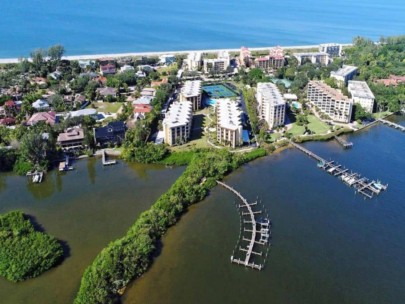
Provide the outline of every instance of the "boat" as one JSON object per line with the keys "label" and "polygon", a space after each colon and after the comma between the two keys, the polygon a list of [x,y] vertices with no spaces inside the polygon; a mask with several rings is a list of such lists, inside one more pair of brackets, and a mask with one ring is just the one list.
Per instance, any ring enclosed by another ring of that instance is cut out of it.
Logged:
{"label": "boat", "polygon": [[387,189],[388,185],[383,185],[380,181],[376,180],[378,181],[373,181],[371,184],[372,187],[379,191],[382,191]]}
{"label": "boat", "polygon": [[317,167],[320,168],[324,168],[325,164],[325,161],[321,160],[323,161],[318,162]]}

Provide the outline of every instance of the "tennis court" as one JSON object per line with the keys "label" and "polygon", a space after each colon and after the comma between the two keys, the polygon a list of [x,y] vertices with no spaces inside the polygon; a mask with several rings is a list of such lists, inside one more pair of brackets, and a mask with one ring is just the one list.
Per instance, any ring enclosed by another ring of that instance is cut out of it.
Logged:
{"label": "tennis court", "polygon": [[207,85],[202,87],[203,91],[212,99],[225,98],[235,97],[239,95],[234,91],[225,85],[221,84],[216,84],[214,85]]}

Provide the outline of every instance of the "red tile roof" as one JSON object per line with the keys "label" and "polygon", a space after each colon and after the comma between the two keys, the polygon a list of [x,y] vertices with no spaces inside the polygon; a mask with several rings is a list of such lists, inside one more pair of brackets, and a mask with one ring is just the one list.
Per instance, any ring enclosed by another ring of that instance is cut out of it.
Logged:
{"label": "red tile roof", "polygon": [[134,106],[133,112],[136,113],[148,113],[152,111],[152,106],[150,105],[144,105],[142,104],[140,105],[137,104],[135,105]]}
{"label": "red tile roof", "polygon": [[42,112],[34,113],[31,117],[27,122],[27,125],[33,125],[37,123],[42,121],[51,125],[54,125],[56,118],[56,113],[52,111],[48,112]]}

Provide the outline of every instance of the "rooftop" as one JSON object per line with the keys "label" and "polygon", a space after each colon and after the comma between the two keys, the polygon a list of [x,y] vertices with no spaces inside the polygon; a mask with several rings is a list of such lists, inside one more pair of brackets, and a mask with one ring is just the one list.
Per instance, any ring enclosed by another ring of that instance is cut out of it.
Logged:
{"label": "rooftop", "polygon": [[195,80],[193,81],[186,81],[184,85],[181,90],[181,94],[186,97],[191,97],[200,95],[202,91],[202,82],[199,80]]}
{"label": "rooftop", "polygon": [[321,81],[311,81],[308,83],[324,93],[332,97],[336,100],[351,102],[352,104],[352,100],[347,97],[348,96],[343,95],[341,91],[333,88]]}
{"label": "rooftop", "polygon": [[258,83],[257,86],[257,90],[258,94],[261,94],[264,100],[264,102],[268,102],[272,105],[284,105],[285,101],[282,95],[279,90],[275,84],[270,82],[265,82],[267,83]]}
{"label": "rooftop", "polygon": [[93,116],[97,114],[97,111],[98,110],[89,108],[90,109],[84,109],[75,111],[71,111],[70,113],[70,117],[90,116]]}
{"label": "rooftop", "polygon": [[192,117],[192,103],[188,101],[178,102],[176,101],[170,106],[169,111],[166,115],[164,121],[163,119],[163,124],[165,124],[170,128],[185,125],[189,123],[191,121]]}
{"label": "rooftop", "polygon": [[365,81],[356,81],[350,80],[348,83],[348,89],[352,96],[352,97],[365,98],[373,99],[375,98],[372,92],[369,87]]}
{"label": "rooftop", "polygon": [[216,105],[217,109],[217,113],[218,125],[223,128],[234,130],[241,128],[241,115],[242,111],[238,106],[236,102],[229,99],[219,99]]}
{"label": "rooftop", "polygon": [[58,135],[57,142],[63,142],[75,140],[80,140],[84,139],[84,130],[80,127],[72,127],[74,128],[70,128],[66,129],[64,133],[61,133]]}
{"label": "rooftop", "polygon": [[354,66],[347,65],[343,65],[342,68],[338,69],[337,71],[333,71],[331,72],[331,76],[338,76],[345,77],[350,74],[356,71],[357,71],[358,68]]}

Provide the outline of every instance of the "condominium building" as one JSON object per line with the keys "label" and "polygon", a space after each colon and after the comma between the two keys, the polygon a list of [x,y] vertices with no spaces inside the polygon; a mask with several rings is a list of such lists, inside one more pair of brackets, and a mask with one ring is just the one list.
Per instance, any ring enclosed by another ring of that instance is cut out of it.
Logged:
{"label": "condominium building", "polygon": [[340,57],[342,52],[342,46],[341,44],[333,43],[330,43],[326,44],[320,44],[319,47],[319,52],[321,52],[328,53],[330,57]]}
{"label": "condominium building", "polygon": [[310,102],[317,107],[320,112],[330,117],[334,121],[344,123],[349,123],[351,119],[352,111],[353,101],[346,96],[342,94],[340,90],[334,89],[324,83],[320,81],[309,81],[308,88],[307,97]]}
{"label": "condominium building", "polygon": [[203,63],[204,67],[204,73],[208,73],[212,72],[216,73],[218,72],[222,72],[226,71],[230,64],[230,57],[228,52],[226,51],[219,51],[216,59],[204,59]]}
{"label": "condominium building", "polygon": [[271,49],[270,48],[269,54],[268,56],[260,57],[256,58],[255,62],[255,66],[266,71],[267,71],[274,68],[279,68],[283,66],[285,61],[284,52],[282,48],[280,47],[276,47]]}
{"label": "condominium building", "polygon": [[375,99],[374,95],[365,81],[356,81],[350,80],[348,83],[348,90],[350,93],[352,97],[354,103],[359,103],[367,112],[372,113],[373,111]]}
{"label": "condominium building", "polygon": [[242,134],[241,111],[236,102],[229,99],[219,99],[216,104],[217,126],[217,141],[226,145],[230,145],[233,149],[237,146],[242,145],[243,141],[242,138]]}
{"label": "condominium building", "polygon": [[240,66],[244,66],[249,67],[251,64],[251,51],[246,47],[242,46],[240,50],[239,63]]}
{"label": "condominium building", "polygon": [[196,111],[201,108],[202,92],[202,82],[199,80],[195,80],[193,81],[186,81],[180,92],[180,100],[181,102],[186,101],[188,101],[192,103],[192,107],[193,111]]}
{"label": "condominium building", "polygon": [[310,52],[308,53],[293,53],[294,57],[298,60],[299,65],[303,64],[307,62],[310,62],[314,64],[328,65],[329,63],[329,54],[324,52]]}
{"label": "condominium building", "polygon": [[200,69],[202,64],[202,53],[200,52],[190,52],[185,60],[185,61],[187,68],[187,70],[191,71],[195,71]]}
{"label": "condominium building", "polygon": [[282,95],[275,84],[271,83],[257,83],[257,93],[256,97],[258,102],[259,117],[267,122],[269,128],[272,129],[276,127],[284,125],[285,121],[286,103]]}
{"label": "condominium building", "polygon": [[188,101],[182,102],[174,102],[169,109],[163,121],[163,127],[164,137],[165,143],[171,146],[185,142],[189,139],[191,131],[192,117],[192,103]]}
{"label": "condominium building", "polygon": [[336,79],[338,83],[340,86],[347,85],[347,83],[348,81],[353,79],[353,77],[357,74],[358,70],[358,68],[354,66],[347,65],[343,65],[342,68],[341,68],[336,71],[332,71],[330,74],[331,77]]}

